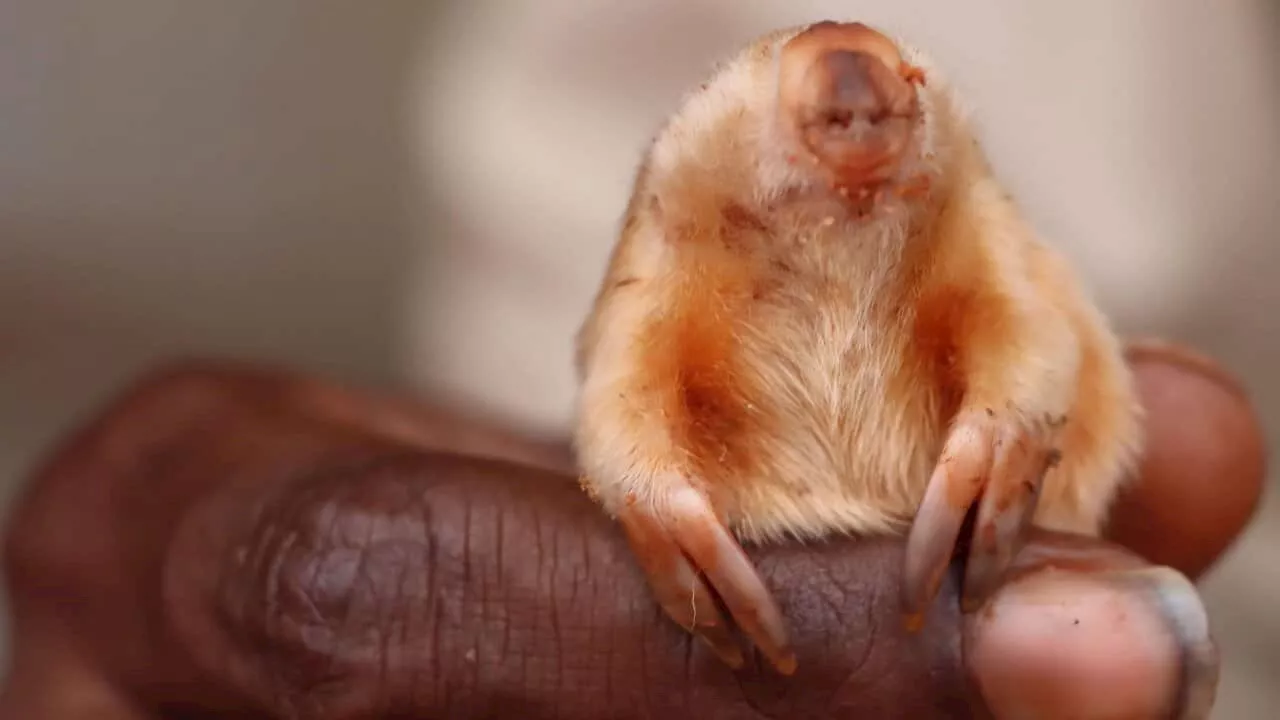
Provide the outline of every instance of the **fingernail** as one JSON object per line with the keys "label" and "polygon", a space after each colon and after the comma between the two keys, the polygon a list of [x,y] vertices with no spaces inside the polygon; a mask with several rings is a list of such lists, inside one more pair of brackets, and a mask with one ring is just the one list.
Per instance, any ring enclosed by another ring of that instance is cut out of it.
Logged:
{"label": "fingernail", "polygon": [[1086,720],[1110,718],[1207,718],[1215,697],[1219,663],[1204,607],[1193,585],[1175,570],[1154,567],[1127,571],[1081,573],[1049,569],[1028,575],[1001,589],[980,613],[970,618],[964,641],[967,666],[995,717]]}

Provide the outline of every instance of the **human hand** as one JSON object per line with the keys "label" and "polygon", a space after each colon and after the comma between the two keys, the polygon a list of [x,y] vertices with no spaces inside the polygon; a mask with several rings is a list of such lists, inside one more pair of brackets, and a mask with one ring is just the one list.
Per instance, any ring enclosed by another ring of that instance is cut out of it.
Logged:
{"label": "human hand", "polygon": [[[530,440],[451,413],[358,393],[291,373],[214,363],[191,363],[150,375],[57,449],[15,508],[5,555],[14,621],[13,667],[0,699],[0,718],[311,717],[725,718],[794,717],[978,717],[1035,702],[1036,717],[1051,718],[1064,695],[1078,708],[1102,700],[1131,717],[1154,717],[1177,689],[1179,665],[1167,618],[1146,594],[1044,566],[1043,558],[1074,546],[1087,567],[1133,568],[1143,564],[1118,546],[1042,533],[1019,559],[1026,573],[996,596],[993,612],[961,617],[956,583],[949,579],[922,633],[901,631],[896,592],[902,542],[885,538],[753,549],[752,556],[787,614],[802,668],[791,678],[777,677],[758,661],[736,675],[659,613],[617,529],[576,489],[567,446]],[[1130,352],[1149,415],[1149,448],[1139,482],[1118,506],[1111,538],[1194,578],[1228,547],[1250,518],[1260,491],[1264,454],[1250,403],[1216,367],[1176,350],[1145,348]],[[1051,621],[1065,607],[1080,615],[1069,639]],[[1036,602],[1051,592],[1056,609]]]}

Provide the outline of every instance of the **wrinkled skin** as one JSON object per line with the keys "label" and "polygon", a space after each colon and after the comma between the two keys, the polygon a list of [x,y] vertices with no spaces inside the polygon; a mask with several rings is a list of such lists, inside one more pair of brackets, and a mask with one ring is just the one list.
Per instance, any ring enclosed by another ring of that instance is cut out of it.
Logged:
{"label": "wrinkled skin", "polygon": [[[180,363],[150,374],[54,450],[13,512],[5,552],[15,639],[13,668],[0,697],[0,718],[127,720],[158,717],[458,718],[936,718],[977,717],[1027,689],[1049,699],[1064,686],[1012,676],[999,663],[1029,611],[961,617],[954,576],[947,580],[922,632],[910,635],[900,629],[896,594],[901,542],[842,540],[816,546],[755,549],[751,555],[789,617],[804,671],[789,679],[770,673],[757,656],[736,676],[656,608],[618,530],[577,490],[567,447],[529,440],[452,413],[358,393],[288,372],[217,363]],[[1120,505],[1112,536],[1140,553],[1194,577],[1205,570],[1245,526],[1257,502],[1265,457],[1250,404],[1215,367],[1172,350],[1131,354],[1151,417],[1151,445],[1140,482]],[[1034,550],[1081,541],[1043,534],[1018,560],[1024,576],[996,601],[1014,604],[1045,576]],[[1142,561],[1116,546],[1085,542],[1082,561],[1136,566]],[[1048,661],[1016,670],[1041,679],[1063,675]]]}

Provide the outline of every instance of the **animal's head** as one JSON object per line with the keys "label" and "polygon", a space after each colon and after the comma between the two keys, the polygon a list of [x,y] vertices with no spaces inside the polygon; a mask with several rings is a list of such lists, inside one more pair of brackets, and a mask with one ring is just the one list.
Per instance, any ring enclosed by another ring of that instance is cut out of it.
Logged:
{"label": "animal's head", "polygon": [[866,25],[825,21],[804,27],[783,29],[759,38],[717,68],[710,80],[690,96],[656,141],[650,157],[650,169],[660,174],[696,176],[702,179],[684,187],[708,181],[740,197],[753,195],[764,202],[797,191],[834,191],[853,200],[870,202],[888,193],[907,198],[917,196],[946,171],[957,150],[972,144],[944,79],[922,51]]}

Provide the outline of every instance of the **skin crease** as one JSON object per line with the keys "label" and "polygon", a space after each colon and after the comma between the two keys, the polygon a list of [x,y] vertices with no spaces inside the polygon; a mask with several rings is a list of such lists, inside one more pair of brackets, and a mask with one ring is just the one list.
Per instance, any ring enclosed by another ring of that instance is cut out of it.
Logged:
{"label": "skin crease", "polygon": [[[153,371],[56,448],[17,503],[7,530],[5,562],[14,628],[13,669],[0,695],[0,720],[206,718],[505,717],[540,718],[983,717],[961,663],[962,636],[971,653],[1011,640],[960,617],[953,575],[919,635],[896,634],[899,540],[850,541],[759,550],[751,555],[792,620],[804,671],[787,680],[767,671],[758,655],[738,677],[660,615],[620,534],[574,486],[564,444],[538,442],[447,412],[349,390],[295,373],[230,363],[188,362]],[[1216,367],[1185,362],[1186,354],[1169,349],[1131,355],[1149,411],[1153,459],[1117,518],[1117,527],[1147,527],[1136,544],[1193,576],[1231,544],[1257,505],[1264,460],[1254,411]],[[1060,547],[1065,539],[1045,535],[1020,555],[1024,576],[1010,598],[1039,580],[1035,549]],[[1138,558],[1094,541],[1085,542],[1085,562],[1142,565]],[[1159,461],[1174,440],[1191,466]],[[1203,516],[1164,512],[1194,496]],[[1020,689],[1029,686],[995,661],[986,667]],[[1008,700],[1010,686],[987,685],[994,698]],[[1235,434],[1212,432],[1226,423]]]}

